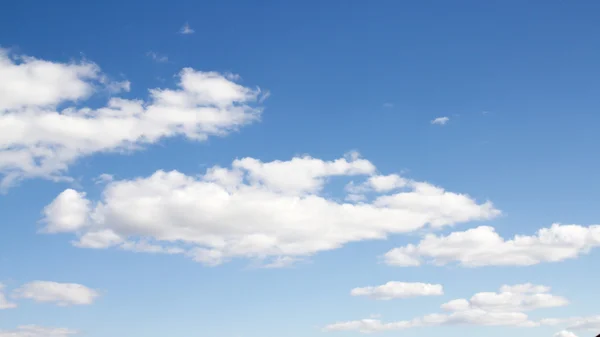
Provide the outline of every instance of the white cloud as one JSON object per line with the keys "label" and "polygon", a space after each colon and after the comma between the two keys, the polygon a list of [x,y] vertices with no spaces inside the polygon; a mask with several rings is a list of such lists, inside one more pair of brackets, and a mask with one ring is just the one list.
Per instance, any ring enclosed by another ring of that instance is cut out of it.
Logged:
{"label": "white cloud", "polygon": [[15,298],[31,299],[37,302],[53,302],[60,306],[79,305],[91,305],[100,294],[96,291],[79,284],[69,283],[61,283],[45,281],[35,281],[26,284],[15,290],[13,294]]}
{"label": "white cloud", "polygon": [[404,187],[408,184],[408,181],[396,174],[389,175],[379,175],[373,176],[368,179],[367,184],[373,189],[378,192],[385,192]]}
{"label": "white cloud", "polygon": [[114,176],[113,175],[104,173],[105,174],[100,174],[99,176],[94,179],[95,184],[105,184],[110,182],[114,180]]}
{"label": "white cloud", "polygon": [[438,125],[444,125],[448,123],[450,119],[448,118],[450,117],[440,117],[433,119],[431,122],[431,124]]}
{"label": "white cloud", "polygon": [[113,94],[117,94],[123,92],[129,92],[131,88],[131,84],[129,81],[125,81],[115,82],[117,81],[108,82],[102,81],[105,86],[108,93]]}
{"label": "white cloud", "polygon": [[9,301],[6,297],[4,293],[4,290],[5,288],[4,284],[0,283],[0,310],[16,308],[17,306],[16,304]]}
{"label": "white cloud", "polygon": [[371,203],[347,204],[324,196],[322,192],[332,176],[363,176],[367,179],[376,174],[375,165],[355,155],[330,161],[307,157],[297,157],[287,161],[264,162],[250,157],[234,160],[230,168],[213,166],[200,176],[188,176],[175,171],[168,172],[158,171],[149,177],[130,180],[113,181],[106,186],[101,200],[97,202],[88,201],[84,193],[69,189],[60,194],[45,210],[46,233],[73,232],[79,237],[76,245],[80,247],[99,248],[118,246],[125,249],[142,240],[165,249],[152,248],[154,252],[181,252],[197,261],[210,265],[216,265],[233,258],[245,258],[288,261],[309,256],[322,251],[336,249],[350,242],[385,238],[389,235],[414,231],[429,225],[436,228],[474,220],[488,219],[500,214],[490,202],[479,204],[467,195],[453,193],[423,182],[410,182],[405,191],[377,196]]}
{"label": "white cloud", "polygon": [[568,305],[568,300],[562,297],[549,294],[550,288],[545,286],[537,286],[528,283],[514,286],[502,286],[499,293],[493,292],[483,292],[473,295],[470,300],[463,299],[453,300],[442,305],[441,308],[447,311],[458,311],[474,309],[480,309],[489,312],[518,312],[529,311],[544,308],[560,307]]}
{"label": "white cloud", "polygon": [[94,63],[60,63],[39,60],[27,57],[10,57],[7,51],[0,49],[0,174],[2,187],[6,188],[16,180],[31,177],[62,179],[70,164],[80,157],[102,152],[117,152],[137,150],[146,144],[155,143],[167,137],[182,136],[195,141],[202,141],[211,136],[223,136],[259,119],[262,109],[256,105],[261,95],[260,89],[247,88],[232,81],[231,76],[212,72],[200,72],[187,67],[178,74],[178,89],[150,89],[148,101],[112,97],[104,107],[94,109],[72,105],[74,101],[81,102],[102,87],[112,93],[129,88],[129,82],[109,82]]}
{"label": "white cloud", "polygon": [[388,103],[384,103],[383,106],[385,108],[393,108],[394,106],[394,104],[392,103],[386,102]]}
{"label": "white cloud", "polygon": [[51,328],[43,327],[32,325],[28,325],[24,326],[20,326],[14,330],[0,330],[0,337],[65,337],[74,335],[78,333],[77,331],[69,329],[63,328]]}
{"label": "white cloud", "polygon": [[361,195],[365,193],[372,192],[379,192],[379,193],[392,191],[404,187],[406,187],[412,182],[396,174],[385,175],[381,175],[377,174],[377,175],[370,176],[367,180],[360,184],[357,184],[353,181],[347,184],[345,189],[351,194],[357,195]]}
{"label": "white cloud", "polygon": [[74,190],[69,189],[60,194],[51,204],[45,207],[43,212],[47,220],[48,224],[43,230],[43,232],[52,233],[67,232],[71,232],[79,230],[82,224],[85,223],[87,217],[90,210],[90,202],[85,197],[85,193],[79,193]]}
{"label": "white cloud", "polygon": [[558,333],[554,334],[554,337],[578,337],[577,335],[572,332],[565,330],[561,330],[563,331],[557,332]]}
{"label": "white cloud", "polygon": [[193,34],[195,32],[190,26],[188,23],[185,23],[181,28],[179,32],[181,34],[185,34],[183,35],[189,34]]}
{"label": "white cloud", "polygon": [[87,97],[92,94],[100,76],[100,70],[98,66],[89,62],[54,63],[25,56],[17,56],[10,54],[8,50],[0,48],[0,111],[4,111],[36,106],[50,106],[65,101],[75,101]]}
{"label": "white cloud", "polygon": [[164,63],[168,62],[168,57],[164,55],[162,55],[152,51],[150,51],[145,54],[149,57],[154,61],[158,63]]}
{"label": "white cloud", "polygon": [[492,227],[484,226],[460,232],[453,232],[447,236],[427,235],[416,245],[411,244],[404,247],[395,248],[386,253],[384,257],[386,262],[391,265],[404,266],[418,266],[425,260],[441,266],[456,261],[462,266],[473,267],[499,265],[527,266],[547,262],[556,262],[574,258],[582,254],[588,253],[591,249],[600,245],[600,225],[589,226],[553,224],[550,228],[542,228],[534,236],[516,235],[512,240],[504,240]]}
{"label": "white cloud", "polygon": [[385,323],[377,319],[366,319],[334,323],[325,327],[324,330],[329,331],[351,330],[366,333],[421,327],[455,325],[500,326],[533,327],[540,326],[540,322],[531,321],[525,312],[537,309],[563,306],[569,304],[565,298],[546,293],[551,289],[548,287],[526,284],[513,286],[503,286],[500,293],[487,292],[477,293],[469,299],[455,299],[440,306],[447,313],[441,314],[432,314],[408,320]]}
{"label": "white cloud", "polygon": [[436,296],[443,295],[443,286],[439,284],[418,283],[420,282],[413,283],[390,281],[383,285],[355,288],[351,290],[351,296],[367,296],[374,299],[381,300],[387,300],[423,296]]}

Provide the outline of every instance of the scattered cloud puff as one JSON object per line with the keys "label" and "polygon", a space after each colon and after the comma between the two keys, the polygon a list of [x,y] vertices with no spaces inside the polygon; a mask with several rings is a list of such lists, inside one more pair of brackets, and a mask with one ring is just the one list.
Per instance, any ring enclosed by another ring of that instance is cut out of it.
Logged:
{"label": "scattered cloud puff", "polygon": [[207,265],[217,265],[234,258],[248,258],[262,261],[271,266],[285,265],[322,251],[337,249],[348,243],[366,240],[384,239],[393,234],[412,232],[428,226],[438,228],[469,221],[490,219],[501,213],[490,202],[478,203],[467,195],[450,192],[425,182],[419,182],[401,178],[403,189],[393,193],[378,193],[371,202],[345,203],[323,196],[322,192],[331,177],[363,177],[375,191],[390,191],[397,179],[380,180],[375,165],[353,152],[345,157],[330,161],[304,156],[285,161],[264,162],[253,158],[236,159],[229,168],[214,166],[199,176],[189,176],[176,171],[158,171],[148,177],[126,180],[115,180],[106,185],[100,201],[90,201],[84,192],[67,189],[44,209],[45,233],[72,233],[76,235],[75,246],[96,249],[114,247],[141,252],[176,254],[183,254]]}
{"label": "scattered cloud puff", "polygon": [[100,174],[98,177],[94,178],[94,183],[97,184],[105,184],[110,182],[114,180],[114,176],[110,174],[102,173],[104,174]]}
{"label": "scattered cloud puff", "polygon": [[444,265],[454,262],[466,267],[497,266],[527,266],[547,262],[556,262],[574,258],[587,253],[594,248],[600,246],[600,225],[586,226],[553,224],[550,228],[541,228],[535,235],[516,235],[512,240],[504,240],[492,227],[482,226],[464,231],[452,233],[446,236],[439,236],[432,234],[428,234],[416,245],[410,244],[406,246],[392,249],[384,255],[385,262],[390,265],[401,266],[420,266],[424,261],[439,265]]}
{"label": "scattered cloud puff", "polygon": [[394,106],[394,104],[392,103],[386,102],[388,103],[384,103],[383,106],[385,108],[393,108]]}
{"label": "scattered cloud puff", "polygon": [[578,337],[575,333],[565,330],[561,330],[563,331],[558,332],[553,336],[555,337]]}
{"label": "scattered cloud puff", "polygon": [[351,289],[351,296],[366,296],[378,300],[386,300],[425,296],[438,296],[443,295],[443,286],[439,284],[417,283],[419,282],[413,283],[390,281],[383,285],[377,286],[371,286]]}
{"label": "scattered cloud puff", "polygon": [[65,337],[75,335],[79,333],[74,330],[63,328],[51,328],[43,327],[32,325],[27,325],[23,326],[19,326],[14,330],[0,330],[0,337]]}
{"label": "scattered cloud puff", "polygon": [[440,117],[433,119],[431,122],[431,124],[438,125],[444,125],[448,123],[450,119],[448,118],[450,117]]}
{"label": "scattered cloud puff", "polygon": [[498,326],[533,327],[541,326],[540,322],[531,321],[525,312],[537,309],[566,306],[569,302],[562,297],[549,294],[550,287],[527,284],[512,286],[502,286],[499,293],[491,292],[484,292],[475,294],[469,299],[456,299],[442,305],[441,309],[446,312],[427,315],[409,320],[385,323],[378,319],[373,318],[336,323],[326,326],[323,330],[330,331],[356,331],[367,333],[406,329],[420,327],[455,325]]}
{"label": "scattered cloud puff", "polygon": [[136,100],[111,97],[106,106],[95,109],[77,106],[101,88],[113,93],[129,88],[129,82],[110,83],[97,65],[89,62],[63,63],[40,60],[31,57],[10,55],[6,50],[0,48],[0,169],[1,187],[5,189],[17,180],[32,177],[42,177],[52,179],[69,179],[63,175],[72,163],[80,157],[102,152],[132,151],[165,138],[180,135],[192,140],[201,141],[211,136],[223,136],[259,119],[262,111],[256,102],[264,96],[259,88],[252,89],[235,83],[230,75],[213,72],[203,72],[185,67],[178,75],[178,89],[150,89],[148,100]]}
{"label": "scattered cloud puff", "polygon": [[100,294],[96,291],[79,284],[69,283],[61,283],[45,281],[34,281],[24,285],[13,292],[15,298],[28,299],[38,302],[46,302],[55,303],[60,306],[81,305],[91,305]]}
{"label": "scattered cloud puff", "polygon": [[179,32],[181,34],[187,35],[188,34],[192,34],[196,32],[190,27],[189,23],[185,23],[181,28]]}
{"label": "scattered cloud puff", "polygon": [[0,283],[0,310],[8,309],[12,309],[17,307],[17,305],[16,304],[9,301],[6,297],[4,293],[5,286],[4,285],[4,284]]}
{"label": "scattered cloud puff", "polygon": [[168,57],[164,55],[162,55],[152,51],[148,51],[146,55],[152,59],[154,61],[158,63],[165,63],[169,61]]}

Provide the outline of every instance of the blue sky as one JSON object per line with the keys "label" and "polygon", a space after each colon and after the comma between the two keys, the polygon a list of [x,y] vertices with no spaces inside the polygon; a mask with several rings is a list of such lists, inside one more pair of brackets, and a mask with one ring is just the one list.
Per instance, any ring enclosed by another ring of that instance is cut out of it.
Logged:
{"label": "blue sky", "polygon": [[599,275],[592,267],[598,258],[600,178],[597,172],[598,122],[600,4],[594,1],[412,2],[313,1],[293,2],[259,1],[146,1],[48,2],[24,0],[3,5],[0,16],[0,258],[0,337],[129,336],[360,336],[365,330],[383,336],[430,336],[438,332],[451,336],[593,336],[600,330],[595,289]]}

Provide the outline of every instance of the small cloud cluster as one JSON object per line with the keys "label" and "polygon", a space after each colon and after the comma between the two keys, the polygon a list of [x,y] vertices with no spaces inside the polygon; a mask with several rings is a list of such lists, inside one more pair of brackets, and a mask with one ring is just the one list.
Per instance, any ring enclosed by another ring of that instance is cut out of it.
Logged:
{"label": "small cloud cluster", "polygon": [[[323,330],[330,331],[357,331],[365,333],[398,330],[421,327],[456,325],[495,326],[536,327],[543,323],[530,320],[526,312],[538,309],[560,307],[564,306],[569,303],[565,298],[550,294],[550,288],[545,286],[525,284],[511,286],[502,286],[499,292],[484,292],[475,294],[469,299],[456,299],[441,305],[441,309],[446,313],[438,313],[427,315],[409,320],[385,323],[378,319],[371,318],[359,320],[334,323],[326,326]],[[377,293],[373,289],[370,293]],[[379,291],[383,294],[387,291]]]}
{"label": "small cloud cluster", "polygon": [[50,62],[24,56],[14,56],[0,48],[0,169],[1,187],[6,188],[17,180],[32,177],[42,177],[52,179],[69,179],[63,175],[72,163],[81,157],[103,152],[132,151],[169,137],[182,136],[195,141],[202,141],[211,136],[223,136],[259,119],[262,111],[257,100],[264,98],[260,89],[244,87],[234,82],[231,75],[213,72],[202,72],[185,67],[178,75],[178,89],[149,89],[149,100],[141,100],[112,97],[105,106],[95,109],[79,106],[101,87],[112,94],[129,89],[129,82],[110,82],[97,65],[89,62],[71,63]]}

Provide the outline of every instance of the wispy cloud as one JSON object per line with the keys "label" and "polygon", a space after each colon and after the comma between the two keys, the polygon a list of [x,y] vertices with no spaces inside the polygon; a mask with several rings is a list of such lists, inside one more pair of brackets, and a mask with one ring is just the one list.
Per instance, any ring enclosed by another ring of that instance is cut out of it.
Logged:
{"label": "wispy cloud", "polygon": [[195,31],[190,27],[189,23],[185,23],[183,27],[180,29],[179,33],[182,34],[193,34]]}
{"label": "wispy cloud", "polygon": [[164,55],[161,55],[153,51],[150,51],[145,54],[149,57],[154,61],[160,63],[164,63],[168,62],[168,57]]}
{"label": "wispy cloud", "polygon": [[431,122],[431,124],[438,125],[444,125],[448,123],[450,119],[448,118],[450,117],[440,117],[433,119]]}
{"label": "wispy cloud", "polygon": [[393,108],[394,106],[394,104],[392,103],[387,102],[383,104],[383,107],[386,108]]}

